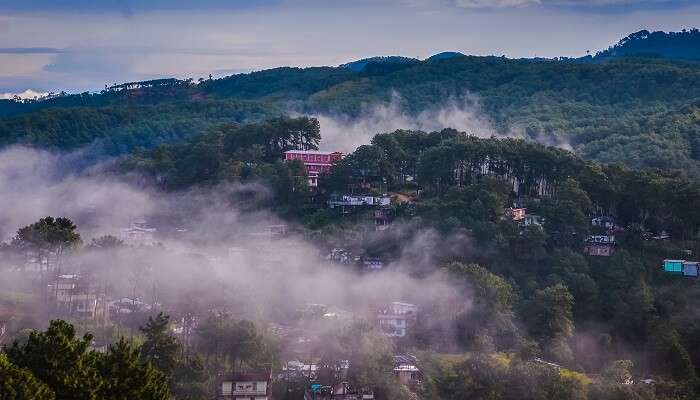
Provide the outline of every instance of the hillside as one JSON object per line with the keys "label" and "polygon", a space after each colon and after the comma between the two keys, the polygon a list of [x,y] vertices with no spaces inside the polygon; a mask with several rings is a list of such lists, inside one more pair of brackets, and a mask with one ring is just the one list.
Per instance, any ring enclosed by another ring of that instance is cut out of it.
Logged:
{"label": "hillside", "polygon": [[620,40],[618,43],[604,51],[597,53],[594,59],[601,60],[619,57],[636,56],[654,57],[685,60],[700,60],[700,31],[697,29],[693,29],[679,32],[664,32],[660,31],[650,32],[646,30],[642,30],[634,33]]}
{"label": "hillside", "polygon": [[[62,96],[43,101],[23,103],[2,102],[0,108],[0,144],[23,143],[46,147],[77,148],[97,139],[111,141],[109,154],[122,154],[136,147],[148,148],[163,142],[173,142],[222,122],[252,122],[285,112],[322,113],[360,119],[375,105],[397,101],[406,115],[418,115],[427,110],[437,111],[449,104],[458,104],[466,97],[477,102],[476,113],[484,113],[497,133],[568,146],[587,159],[621,163],[634,167],[657,167],[682,169],[696,175],[700,172],[698,145],[700,133],[692,120],[700,94],[700,65],[692,62],[654,58],[627,58],[623,54],[640,55],[626,48],[638,47],[640,35],[634,34],[616,46],[615,57],[602,57],[596,63],[577,60],[537,60],[466,56],[456,53],[442,53],[422,61],[398,57],[390,57],[361,60],[338,67],[278,68],[198,82],[170,80],[132,83],[106,89],[100,93]],[[696,31],[672,35],[684,43],[697,35]],[[117,119],[117,124],[102,125],[105,113]],[[68,115],[71,123],[56,123],[56,115]],[[129,114],[127,122],[111,115]],[[181,126],[188,132],[178,132]]]}

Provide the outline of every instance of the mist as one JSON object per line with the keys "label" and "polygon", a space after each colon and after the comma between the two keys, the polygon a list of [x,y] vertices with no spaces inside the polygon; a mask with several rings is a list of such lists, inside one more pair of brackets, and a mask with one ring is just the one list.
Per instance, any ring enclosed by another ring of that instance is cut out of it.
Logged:
{"label": "mist", "polygon": [[[318,119],[320,123],[322,136],[321,148],[325,150],[333,150],[348,153],[354,151],[358,146],[368,144],[377,133],[394,131],[398,129],[417,130],[428,132],[437,131],[447,128],[453,128],[483,138],[495,136],[505,136],[498,133],[490,120],[481,108],[478,98],[473,95],[467,95],[460,98],[452,98],[442,105],[426,109],[414,116],[404,109],[402,97],[395,93],[389,102],[366,106],[360,113],[361,117],[353,118],[340,114],[312,113],[313,117]],[[514,136],[515,132],[508,134]]]}
{"label": "mist", "polygon": [[[471,248],[468,238],[459,235],[443,243],[436,232],[411,226],[398,226],[385,233],[368,231],[365,241],[380,243],[389,240],[402,243],[400,255],[379,272],[362,272],[353,266],[333,264],[325,259],[332,243],[344,243],[343,238],[310,239],[300,226],[282,220],[272,212],[256,205],[273,195],[265,186],[258,184],[229,184],[180,192],[165,192],[141,185],[139,177],[96,174],[100,166],[81,171],[70,168],[72,156],[22,147],[13,147],[0,152],[0,231],[5,241],[9,241],[18,229],[46,216],[67,217],[76,223],[84,245],[103,235],[120,236],[120,231],[134,221],[146,221],[157,230],[158,246],[131,245],[105,250],[88,246],[65,255],[58,273],[78,273],[89,276],[104,285],[108,301],[126,297],[139,299],[177,318],[189,312],[202,317],[212,312],[224,312],[260,323],[293,324],[295,315],[308,304],[324,304],[341,318],[375,320],[377,310],[395,301],[408,302],[430,310],[458,302],[469,308],[469,294],[454,287],[437,271],[438,254],[456,255]],[[19,263],[3,259],[4,278],[0,289],[31,288],[38,274]],[[39,327],[45,325],[43,305],[36,303],[35,320],[23,323]],[[278,237],[266,233],[266,226],[287,224],[288,234]]]}

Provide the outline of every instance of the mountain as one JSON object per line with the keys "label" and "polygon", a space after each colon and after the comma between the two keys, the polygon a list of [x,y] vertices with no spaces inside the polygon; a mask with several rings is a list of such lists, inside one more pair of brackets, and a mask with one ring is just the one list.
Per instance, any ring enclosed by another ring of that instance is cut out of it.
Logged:
{"label": "mountain", "polygon": [[341,64],[339,67],[348,69],[354,72],[362,72],[369,64],[386,65],[411,65],[419,62],[418,59],[399,56],[377,56],[375,57],[367,58],[350,62],[349,63]]}
{"label": "mountain", "polygon": [[470,105],[462,119],[476,112],[491,124],[495,133],[527,138],[544,143],[564,144],[587,159],[621,163],[637,168],[675,168],[700,177],[700,126],[690,122],[700,99],[700,64],[684,60],[641,57],[631,49],[640,48],[640,43],[667,43],[671,48],[665,54],[687,54],[690,47],[679,45],[698,36],[694,31],[666,34],[634,34],[609,50],[607,58],[601,53],[596,63],[567,59],[509,59],[502,57],[465,56],[454,52],[439,53],[423,61],[399,56],[369,58],[334,67],[293,68],[285,67],[194,82],[190,80],[162,80],[131,83],[108,88],[99,93],[83,93],[24,103],[0,101],[0,146],[18,143],[50,148],[73,149],[99,142],[99,150],[111,156],[179,141],[225,122],[251,123],[287,113],[324,113],[360,120],[375,106],[396,102],[404,115],[417,116],[428,110],[436,111],[464,103],[464,99],[470,99]]}
{"label": "mountain", "polygon": [[700,60],[700,31],[697,29],[692,29],[679,32],[668,32],[659,31],[651,32],[644,30],[633,33],[619,41],[618,43],[604,51],[597,53],[594,59],[599,60],[607,60],[613,58],[628,57],[632,56],[637,57],[653,57],[686,60]]}
{"label": "mountain", "polygon": [[427,58],[426,61],[438,61],[448,59],[455,57],[458,57],[465,56],[463,53],[450,51],[445,51],[447,52],[441,52]]}

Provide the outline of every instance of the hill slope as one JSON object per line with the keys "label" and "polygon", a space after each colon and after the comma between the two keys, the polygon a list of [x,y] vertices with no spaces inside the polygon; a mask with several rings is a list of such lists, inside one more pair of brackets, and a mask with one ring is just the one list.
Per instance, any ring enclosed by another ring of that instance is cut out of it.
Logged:
{"label": "hill slope", "polygon": [[[127,152],[137,145],[120,146],[123,140],[138,142],[137,146],[148,147],[166,141],[175,141],[219,123],[256,121],[285,111],[326,113],[359,119],[374,105],[387,103],[398,98],[403,113],[417,115],[426,110],[436,110],[467,97],[478,99],[479,108],[499,133],[534,139],[546,143],[565,143],[585,158],[620,163],[636,167],[678,168],[700,176],[699,129],[692,119],[700,97],[700,64],[688,61],[624,57],[641,43],[665,42],[655,33],[646,35],[635,34],[608,52],[616,56],[602,56],[594,63],[577,60],[534,60],[465,56],[454,53],[421,61],[396,58],[364,60],[360,69],[346,67],[278,68],[194,83],[190,81],[163,80],[124,85],[95,94],[80,94],[24,104],[0,102],[0,146],[18,142],[47,147],[77,148],[97,139],[112,138],[115,154]],[[122,122],[104,124],[99,121],[105,112],[130,116],[127,125],[138,124],[137,117],[149,122],[147,130],[123,136]],[[698,32],[672,34],[673,43],[694,40]],[[175,126],[185,126],[187,133],[173,133]],[[676,54],[686,54],[680,46]],[[151,119],[164,122],[153,125]]]}

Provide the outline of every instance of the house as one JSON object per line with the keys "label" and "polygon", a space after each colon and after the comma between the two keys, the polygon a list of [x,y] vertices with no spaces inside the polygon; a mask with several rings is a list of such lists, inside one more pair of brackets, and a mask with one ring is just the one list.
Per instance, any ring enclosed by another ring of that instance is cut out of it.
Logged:
{"label": "house", "polygon": [[374,257],[365,257],[364,259],[363,257],[362,265],[365,270],[370,271],[378,271],[383,269],[384,267],[384,263],[381,259]]}
{"label": "house", "polygon": [[269,370],[260,370],[256,371],[249,371],[223,375],[219,379],[217,399],[222,400],[268,400],[270,391],[271,373]]}
{"label": "house", "polygon": [[590,256],[601,256],[608,257],[613,255],[615,251],[615,246],[610,244],[592,243],[587,243],[583,249],[583,253]]}
{"label": "house", "polygon": [[282,371],[279,376],[281,380],[282,379],[297,378],[302,377],[307,378],[313,381],[317,378],[319,366],[313,362],[308,364],[298,360],[293,361],[289,361],[282,367]]}
{"label": "house", "polygon": [[291,150],[285,152],[285,161],[299,160],[302,161],[305,167],[308,178],[309,187],[318,187],[318,178],[320,174],[328,172],[334,163],[336,163],[342,159],[343,154],[339,152],[329,152],[309,150]]}
{"label": "house", "polygon": [[668,273],[681,274],[683,271],[683,264],[686,260],[675,260],[667,259],[663,261],[663,267],[664,271]]}
{"label": "house", "polygon": [[699,275],[700,262],[687,261],[684,261],[682,265],[683,271],[683,275],[687,277],[692,277],[697,278]]}
{"label": "house", "polygon": [[611,235],[591,235],[586,238],[585,243],[583,250],[583,253],[590,256],[601,256],[608,257],[613,255],[615,251],[615,236]]}
{"label": "house", "polygon": [[78,274],[63,274],[57,276],[54,282],[48,285],[47,289],[55,303],[55,312],[66,315],[73,315],[94,318],[102,315],[103,311],[104,293],[101,286],[93,282],[86,276]]}
{"label": "house", "polygon": [[520,221],[524,219],[526,214],[526,208],[506,208],[504,212],[505,216],[512,219],[514,221]]}
{"label": "house", "polygon": [[372,214],[375,226],[375,230],[380,231],[386,230],[390,227],[392,218],[392,209],[387,206],[386,207],[382,207],[372,210],[373,212]]}
{"label": "house", "polygon": [[593,217],[591,220],[591,226],[606,229],[615,229],[616,225],[616,222],[614,218],[609,216],[596,216],[598,217]]}
{"label": "house", "polygon": [[388,308],[380,310],[377,315],[379,326],[386,335],[392,337],[405,337],[410,326],[415,320],[417,315],[418,307],[414,304],[399,302],[393,302]]}
{"label": "house", "polygon": [[323,386],[319,384],[313,384],[305,391],[304,400],[374,400],[375,398],[373,391],[369,388],[353,388],[346,382],[341,382],[340,384],[329,386]]}
{"label": "house", "polygon": [[354,259],[352,253],[342,248],[333,248],[326,257],[327,260],[335,262],[342,264],[350,264]]}
{"label": "house", "polygon": [[129,314],[136,312],[143,312],[148,311],[152,309],[151,305],[141,301],[137,297],[133,298],[125,297],[108,303],[108,308],[111,316],[113,317],[118,315]]}
{"label": "house", "polygon": [[541,227],[542,226],[544,222],[544,218],[538,215],[532,214],[525,214],[524,216],[519,222],[520,227],[540,226]]}
{"label": "house", "polygon": [[590,235],[584,240],[588,243],[603,244],[614,244],[615,242],[615,236],[613,235]]}
{"label": "house", "polygon": [[386,195],[382,196],[360,195],[344,195],[332,194],[327,203],[331,209],[338,207],[345,209],[345,207],[361,207],[365,206],[370,207],[388,207],[391,203],[391,197]]}
{"label": "house", "polygon": [[126,244],[137,246],[152,246],[156,244],[155,237],[156,229],[148,226],[146,222],[141,220],[132,222],[129,227],[121,230],[119,238],[121,240]]}
{"label": "house", "polygon": [[397,379],[400,383],[409,387],[410,388],[414,388],[421,382],[421,372],[417,365],[417,357],[410,355],[394,355],[394,367],[393,371]]}

